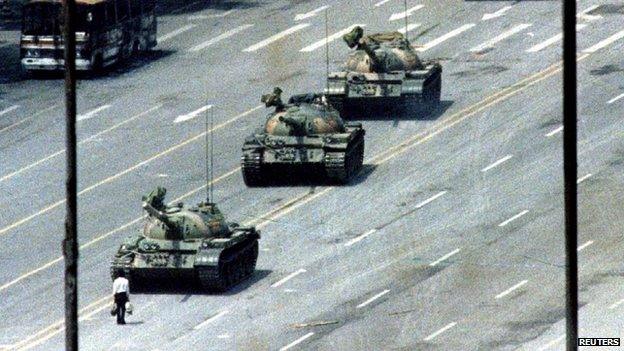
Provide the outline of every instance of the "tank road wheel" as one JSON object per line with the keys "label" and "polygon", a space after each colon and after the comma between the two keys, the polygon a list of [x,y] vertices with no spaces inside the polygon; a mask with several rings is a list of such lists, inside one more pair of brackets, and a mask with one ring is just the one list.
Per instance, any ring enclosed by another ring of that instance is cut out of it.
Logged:
{"label": "tank road wheel", "polygon": [[241,162],[242,172],[244,183],[249,187],[254,187],[261,186],[264,182],[263,176],[262,157],[262,153],[255,151],[249,154],[243,154]]}
{"label": "tank road wheel", "polygon": [[347,182],[348,178],[347,169],[345,165],[346,161],[345,153],[339,152],[329,152],[325,154],[324,164],[327,177],[331,180],[343,184]]}

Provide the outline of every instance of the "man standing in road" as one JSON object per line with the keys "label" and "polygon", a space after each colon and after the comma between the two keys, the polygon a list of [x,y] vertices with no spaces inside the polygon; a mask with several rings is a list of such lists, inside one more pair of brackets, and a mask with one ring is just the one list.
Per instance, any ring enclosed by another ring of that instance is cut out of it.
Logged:
{"label": "man standing in road", "polygon": [[117,324],[125,324],[126,303],[129,302],[129,281],[125,277],[125,272],[122,270],[118,270],[116,274],[116,278],[113,283],[113,294],[114,302],[116,305],[116,310]]}

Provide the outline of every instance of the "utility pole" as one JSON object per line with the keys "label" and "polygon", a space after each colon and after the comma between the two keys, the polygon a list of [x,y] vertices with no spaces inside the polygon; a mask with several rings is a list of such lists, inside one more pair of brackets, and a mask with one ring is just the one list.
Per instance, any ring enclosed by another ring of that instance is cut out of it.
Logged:
{"label": "utility pole", "polygon": [[566,351],[578,351],[577,341],[578,337],[578,259],[577,250],[578,241],[577,178],[577,72],[576,49],[576,0],[563,0],[563,124],[563,159],[565,203],[565,234],[566,268]]}
{"label": "utility pole", "polygon": [[63,0],[64,20],[64,41],[65,81],[66,113],[66,203],[65,236],[62,246],[65,263],[64,293],[65,297],[65,337],[66,351],[78,351],[78,291],[77,287],[78,281],[77,277],[78,255],[77,226],[77,160],[76,115],[76,79],[75,60],[76,54],[75,31],[75,24],[74,19],[76,11],[75,0]]}

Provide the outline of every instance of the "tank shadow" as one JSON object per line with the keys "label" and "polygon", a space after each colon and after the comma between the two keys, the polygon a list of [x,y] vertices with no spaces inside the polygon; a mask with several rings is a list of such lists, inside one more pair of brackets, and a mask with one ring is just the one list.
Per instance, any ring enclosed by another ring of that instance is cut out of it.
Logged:
{"label": "tank shadow", "polygon": [[310,169],[306,167],[298,167],[294,169],[281,169],[273,170],[270,175],[265,178],[269,178],[258,188],[269,187],[282,187],[305,186],[353,186],[363,182],[374,170],[376,166],[364,164],[361,171],[350,179],[345,185],[341,183],[327,179],[324,169]]}
{"label": "tank shadow", "polygon": [[[141,295],[145,294],[156,295],[224,295],[228,296],[237,294],[249,288],[268,276],[273,271],[269,270],[256,270],[252,276],[248,278],[224,292],[220,292],[208,291],[204,289],[196,282],[189,280],[182,281],[181,279],[176,279],[175,281],[165,282],[142,282],[139,284],[131,284],[131,294]],[[187,297],[185,297],[182,302],[186,301]]]}
{"label": "tank shadow", "polygon": [[131,322],[126,322],[125,325],[141,325],[145,323],[144,321],[129,321]]}
{"label": "tank shadow", "polygon": [[[190,1],[185,5],[180,6],[181,2],[176,0],[158,0],[157,5],[156,12],[158,16],[169,15],[181,15],[204,11],[204,10],[209,9],[219,10],[224,12],[236,9],[244,9],[256,7],[261,5],[261,2],[249,1],[202,1]],[[214,16],[217,17],[218,13]]]}
{"label": "tank shadow", "polygon": [[449,107],[453,105],[453,101],[445,100],[436,105],[428,104],[416,104],[409,106],[396,106],[388,108],[388,106],[376,106],[365,109],[351,108],[349,112],[344,114],[343,118],[354,121],[379,120],[401,121],[402,120],[435,120],[442,116]]}

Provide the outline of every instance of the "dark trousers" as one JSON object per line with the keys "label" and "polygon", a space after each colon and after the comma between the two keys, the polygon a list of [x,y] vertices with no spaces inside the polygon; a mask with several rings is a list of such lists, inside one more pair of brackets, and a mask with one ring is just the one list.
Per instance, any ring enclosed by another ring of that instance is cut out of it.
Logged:
{"label": "dark trousers", "polygon": [[125,322],[126,302],[128,302],[128,298],[127,294],[125,292],[121,293],[117,293],[114,295],[114,299],[117,306],[117,324],[125,324]]}

